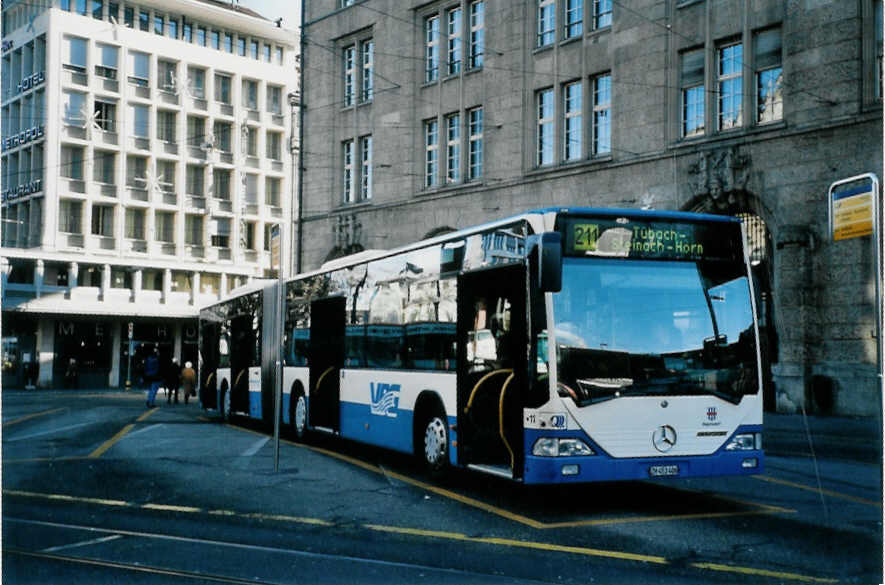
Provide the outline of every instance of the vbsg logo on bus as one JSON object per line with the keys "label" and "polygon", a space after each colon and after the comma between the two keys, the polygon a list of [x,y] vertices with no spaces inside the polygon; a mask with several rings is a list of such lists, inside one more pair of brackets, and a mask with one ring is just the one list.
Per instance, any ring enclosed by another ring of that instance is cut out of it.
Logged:
{"label": "vbsg logo on bus", "polygon": [[371,404],[370,411],[372,415],[385,416],[394,418],[397,417],[396,409],[397,409],[400,392],[400,384],[392,384],[381,382],[371,382],[370,386]]}

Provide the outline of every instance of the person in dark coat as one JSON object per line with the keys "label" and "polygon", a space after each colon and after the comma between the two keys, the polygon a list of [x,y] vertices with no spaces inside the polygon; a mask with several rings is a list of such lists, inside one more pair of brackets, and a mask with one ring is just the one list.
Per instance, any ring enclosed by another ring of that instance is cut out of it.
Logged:
{"label": "person in dark coat", "polygon": [[162,383],[162,377],[160,371],[160,365],[158,352],[156,349],[145,358],[144,367],[144,380],[147,387],[147,401],[146,403],[149,408],[156,406],[155,400],[158,390]]}
{"label": "person in dark coat", "polygon": [[174,357],[167,363],[164,374],[164,387],[166,388],[167,404],[172,403],[173,396],[174,394],[174,403],[178,404],[178,393],[180,382],[180,368],[176,359]]}

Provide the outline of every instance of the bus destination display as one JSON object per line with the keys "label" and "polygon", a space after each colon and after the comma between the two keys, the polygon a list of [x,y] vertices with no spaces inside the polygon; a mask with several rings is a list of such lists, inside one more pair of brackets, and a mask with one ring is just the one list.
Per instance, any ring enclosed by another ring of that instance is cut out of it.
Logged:
{"label": "bus destination display", "polygon": [[733,260],[740,257],[741,235],[739,224],[723,223],[719,226],[681,222],[647,221],[638,221],[625,218],[610,219],[592,218],[570,218],[565,225],[565,236],[566,254],[572,256],[592,256],[672,260]]}

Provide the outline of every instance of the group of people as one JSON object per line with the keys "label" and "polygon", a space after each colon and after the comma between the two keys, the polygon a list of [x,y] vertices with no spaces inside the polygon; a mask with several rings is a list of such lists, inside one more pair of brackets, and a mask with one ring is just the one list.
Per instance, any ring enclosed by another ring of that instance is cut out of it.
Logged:
{"label": "group of people", "polygon": [[155,351],[146,357],[144,364],[144,380],[147,392],[146,406],[150,408],[156,406],[156,395],[161,387],[166,389],[167,404],[179,403],[179,389],[182,393],[186,405],[191,396],[195,396],[196,378],[196,373],[190,361],[185,362],[184,368],[180,367],[175,358],[168,359],[161,365],[159,351]]}

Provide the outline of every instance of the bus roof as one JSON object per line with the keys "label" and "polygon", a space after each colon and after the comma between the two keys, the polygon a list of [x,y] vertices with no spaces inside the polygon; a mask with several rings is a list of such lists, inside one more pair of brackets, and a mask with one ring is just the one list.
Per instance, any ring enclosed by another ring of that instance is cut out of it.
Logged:
{"label": "bus roof", "polygon": [[613,208],[573,207],[551,207],[526,212],[526,214],[542,214],[551,213],[577,215],[622,216],[626,215],[644,218],[656,218],[674,220],[707,221],[714,221],[730,223],[740,222],[739,218],[731,216],[668,210],[656,210]]}

